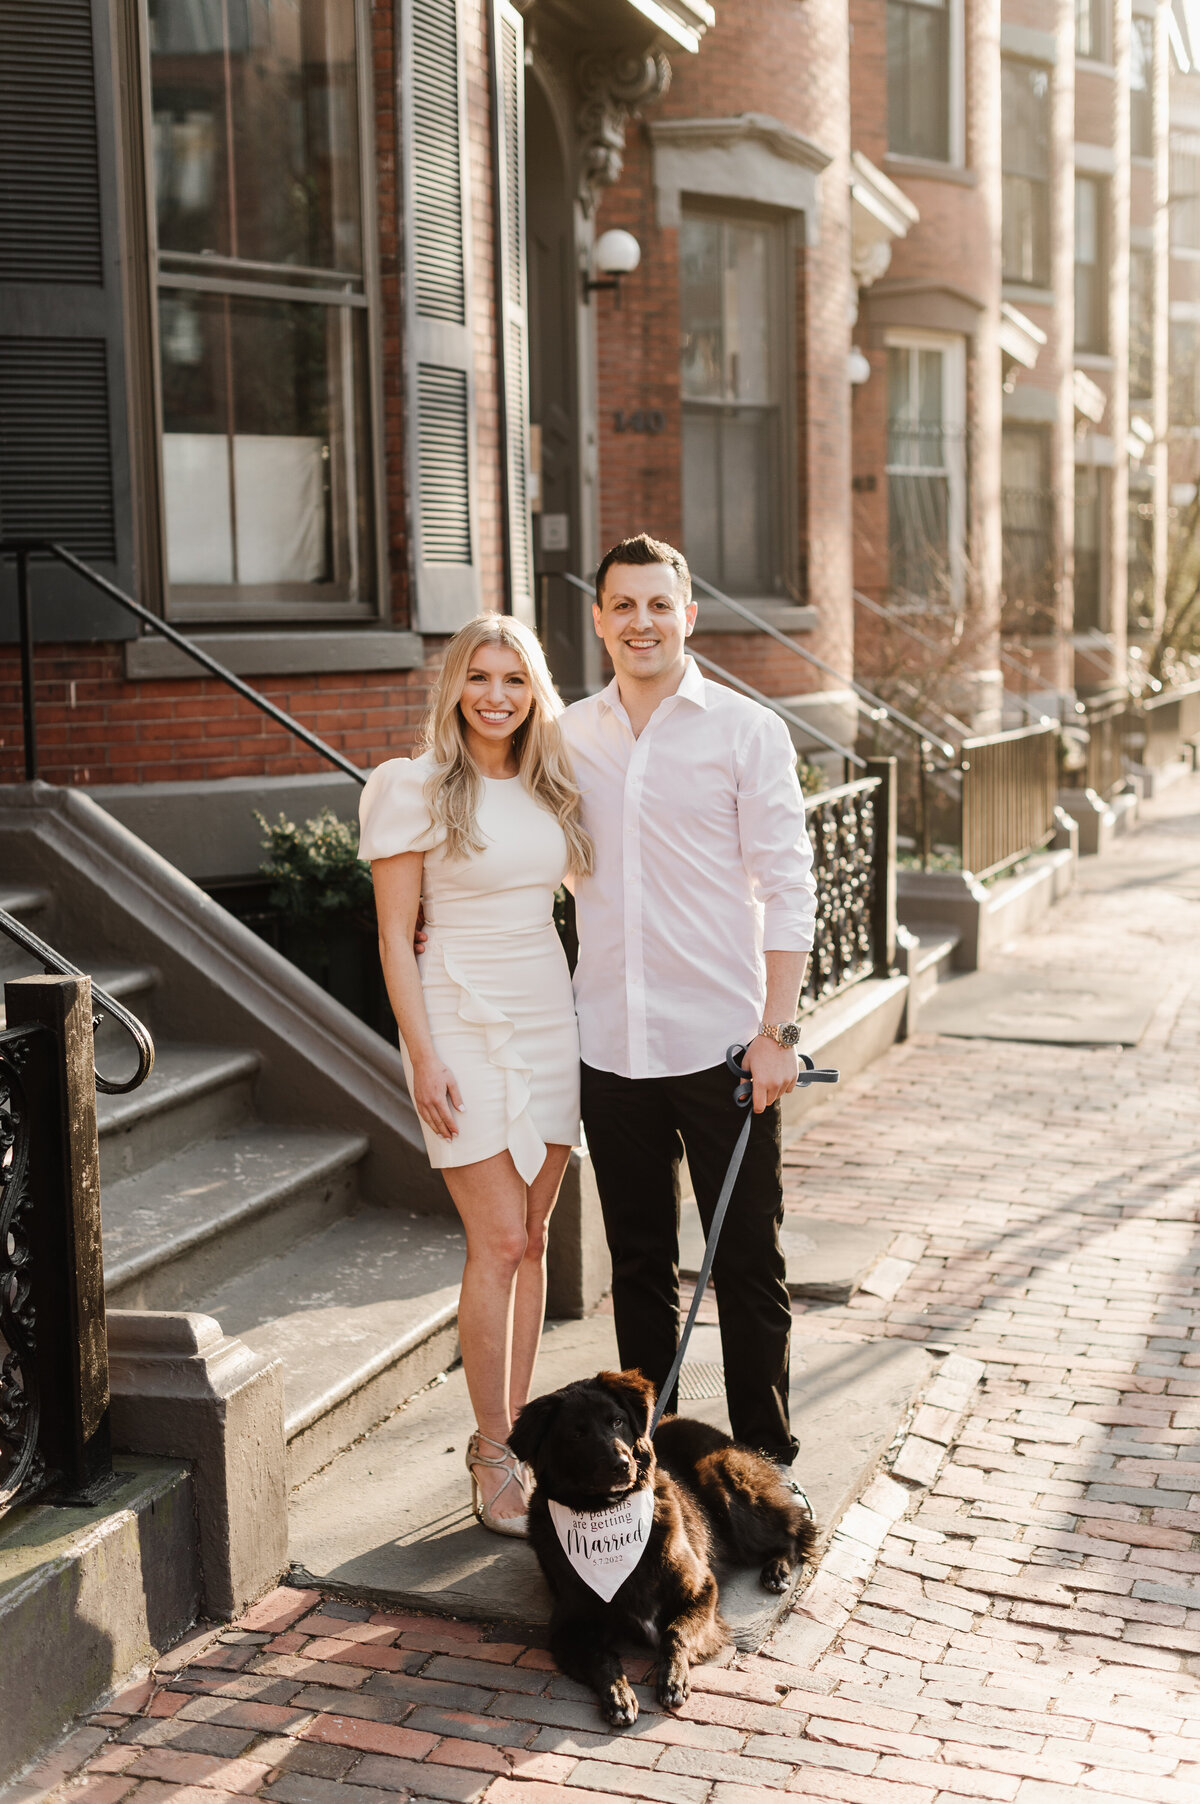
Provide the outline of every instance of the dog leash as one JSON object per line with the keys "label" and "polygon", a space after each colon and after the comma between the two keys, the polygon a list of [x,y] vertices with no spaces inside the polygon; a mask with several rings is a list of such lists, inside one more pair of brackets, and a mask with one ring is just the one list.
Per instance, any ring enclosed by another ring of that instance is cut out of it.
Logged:
{"label": "dog leash", "polygon": [[[746,1114],[722,1184],[697,1277],[691,1305],[670,1372],[659,1392],[649,1431],[652,1438],[663,1413],[667,1398],[672,1394],[680,1374],[689,1342],[709,1279],[723,1224],[746,1150],[753,1120],[752,1110],[753,1082],[742,1063],[748,1048],[735,1043],[726,1050],[725,1065],[735,1079],[734,1102]],[[817,1083],[837,1083],[841,1072],[831,1068],[816,1068],[813,1059],[803,1052],[797,1052],[802,1068],[797,1079],[797,1088]]]}

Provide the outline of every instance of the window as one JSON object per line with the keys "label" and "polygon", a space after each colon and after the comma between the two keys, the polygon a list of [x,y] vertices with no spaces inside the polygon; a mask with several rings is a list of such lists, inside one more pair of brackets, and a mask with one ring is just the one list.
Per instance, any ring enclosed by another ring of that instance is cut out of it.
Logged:
{"label": "window", "polygon": [[688,558],[699,574],[735,595],[768,596],[786,591],[784,537],[781,515],[785,360],[782,329],[782,251],[779,227],[763,222],[685,215],[680,232],[684,531]]}
{"label": "window", "polygon": [[1050,88],[1048,69],[1006,57],[1002,61],[1002,142],[1003,176],[1002,217],[1003,279],[1043,287],[1049,283],[1049,184]]}
{"label": "window", "polygon": [[1200,250],[1200,137],[1190,134],[1174,134],[1171,139],[1169,202],[1170,239],[1173,249]]}
{"label": "window", "polygon": [[1154,257],[1152,251],[1133,247],[1130,252],[1129,365],[1130,397],[1138,399],[1149,399],[1153,393],[1154,361]]}
{"label": "window", "polygon": [[1074,517],[1074,627],[1078,633],[1103,627],[1101,582],[1103,541],[1103,479],[1100,471],[1090,466],[1076,466],[1075,478]]}
{"label": "window", "polygon": [[1075,316],[1075,350],[1100,353],[1107,349],[1106,264],[1104,241],[1104,203],[1107,191],[1104,182],[1088,176],[1077,176],[1075,181],[1074,294]]}
{"label": "window", "polygon": [[1155,603],[1154,562],[1154,524],[1155,514],[1152,488],[1131,486],[1129,497],[1127,546],[1127,619],[1130,632],[1140,633],[1152,629]]}
{"label": "window", "polygon": [[165,532],[168,576],[175,610],[258,619],[275,615],[366,613],[374,593],[368,306],[364,245],[355,0],[294,0],[288,7],[248,0],[219,5],[186,0],[148,0],[153,129]]}
{"label": "window", "polygon": [[1005,425],[1002,436],[1002,554],[1005,632],[1042,636],[1054,630],[1053,511],[1049,479],[1049,438],[1044,428]]}
{"label": "window", "polygon": [[894,153],[940,161],[951,160],[951,0],[887,0],[887,64],[888,148]]}
{"label": "window", "polygon": [[1110,55],[1110,19],[1109,0],[1075,0],[1076,54],[1078,58],[1108,62]]}
{"label": "window", "polygon": [[1169,418],[1171,426],[1194,427],[1200,423],[1200,325],[1191,320],[1173,320],[1170,325],[1170,355]]}
{"label": "window", "polygon": [[1153,157],[1154,116],[1153,74],[1154,52],[1154,21],[1139,15],[1131,20],[1130,60],[1130,118],[1131,152],[1134,156]]}
{"label": "window", "polygon": [[926,338],[888,345],[888,475],[890,584],[893,595],[901,605],[923,609],[958,600],[962,588],[965,527],[965,497],[963,348],[960,341],[938,343]]}

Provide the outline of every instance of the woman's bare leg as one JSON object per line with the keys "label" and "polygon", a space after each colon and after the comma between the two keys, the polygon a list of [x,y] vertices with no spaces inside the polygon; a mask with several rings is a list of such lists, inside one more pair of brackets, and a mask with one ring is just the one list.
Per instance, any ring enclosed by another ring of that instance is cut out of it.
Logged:
{"label": "woman's bare leg", "polygon": [[[512,1427],[509,1403],[513,1348],[513,1320],[516,1279],[527,1249],[527,1190],[507,1150],[486,1160],[442,1171],[467,1235],[467,1256],[462,1283],[458,1319],[464,1371],[477,1425],[483,1434],[503,1445]],[[490,1503],[504,1485],[504,1472],[479,1467],[475,1475],[485,1501]],[[498,1517],[524,1514],[525,1501],[517,1485],[509,1484],[494,1511]]]}
{"label": "woman's bare leg", "polygon": [[546,1249],[548,1224],[570,1155],[570,1146],[548,1145],[545,1161],[534,1183],[528,1187],[525,1221],[527,1247],[516,1276],[508,1402],[513,1420],[529,1398],[544,1322],[546,1294]]}

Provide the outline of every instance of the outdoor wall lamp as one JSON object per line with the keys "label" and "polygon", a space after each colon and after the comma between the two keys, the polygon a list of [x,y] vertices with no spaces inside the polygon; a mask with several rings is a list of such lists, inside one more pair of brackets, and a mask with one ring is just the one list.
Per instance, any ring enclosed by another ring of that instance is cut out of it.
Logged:
{"label": "outdoor wall lamp", "polygon": [[599,277],[592,277],[585,268],[583,272],[583,300],[588,303],[593,292],[599,290],[613,290],[616,297],[615,306],[620,307],[620,283],[623,276],[632,273],[640,265],[641,251],[639,243],[629,232],[619,229],[610,229],[602,234],[593,247],[592,265],[599,273]]}

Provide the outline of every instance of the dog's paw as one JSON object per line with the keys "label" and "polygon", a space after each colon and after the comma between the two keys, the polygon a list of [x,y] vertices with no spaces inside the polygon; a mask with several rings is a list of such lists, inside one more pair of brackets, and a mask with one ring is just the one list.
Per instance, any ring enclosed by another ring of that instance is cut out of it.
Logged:
{"label": "dog's paw", "polygon": [[608,1688],[601,1698],[602,1715],[611,1727],[620,1728],[632,1726],[638,1718],[638,1702],[628,1681],[623,1675]]}
{"label": "dog's paw", "polygon": [[685,1704],[690,1694],[689,1672],[686,1662],[679,1662],[661,1670],[658,1679],[656,1691],[658,1701],[665,1710],[678,1710]]}
{"label": "dog's paw", "polygon": [[791,1583],[792,1573],[791,1565],[785,1557],[780,1556],[768,1561],[761,1571],[761,1583],[767,1591],[777,1594],[781,1594],[788,1590]]}

